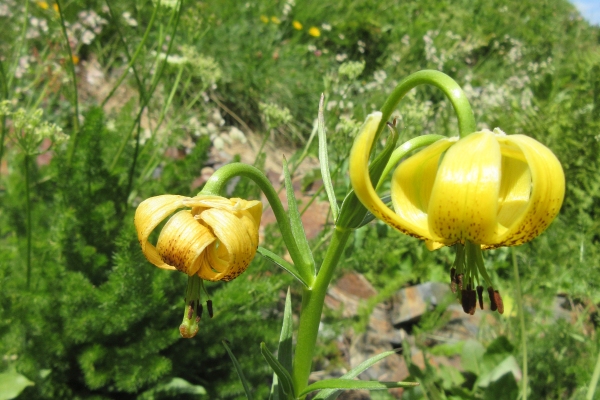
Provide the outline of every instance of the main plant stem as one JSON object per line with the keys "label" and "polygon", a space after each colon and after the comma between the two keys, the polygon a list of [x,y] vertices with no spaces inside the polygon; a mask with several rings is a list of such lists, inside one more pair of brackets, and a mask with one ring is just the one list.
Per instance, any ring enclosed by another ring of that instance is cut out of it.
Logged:
{"label": "main plant stem", "polygon": [[308,380],[311,370],[317,336],[326,293],[336,267],[343,253],[344,247],[352,231],[353,230],[336,227],[321,267],[314,282],[312,289],[303,289],[302,304],[293,369],[293,381],[296,392],[299,393],[308,385]]}

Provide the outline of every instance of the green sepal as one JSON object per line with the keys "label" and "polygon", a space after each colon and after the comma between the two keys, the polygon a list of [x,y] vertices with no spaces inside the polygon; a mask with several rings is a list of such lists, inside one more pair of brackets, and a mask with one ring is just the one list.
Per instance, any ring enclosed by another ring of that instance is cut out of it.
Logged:
{"label": "green sepal", "polygon": [[[360,226],[368,211],[356,196],[352,189],[346,196],[342,204],[338,220],[336,222],[336,226],[344,228],[355,229]],[[394,150],[399,136],[395,126],[387,125],[390,129],[390,135],[383,150],[377,156],[373,162],[369,165],[369,173],[371,181],[375,187]]]}
{"label": "green sepal", "polygon": [[[292,338],[293,332],[291,295],[290,288],[288,287],[285,304],[284,313],[278,348],[278,361],[290,374],[292,373],[293,355],[293,349]],[[276,374],[274,374],[271,392],[272,398],[274,400],[285,400],[285,394],[282,387],[279,384],[279,380]]]}
{"label": "green sepal", "polygon": [[295,392],[291,376],[287,369],[277,360],[267,348],[265,343],[263,341],[260,346],[261,348],[261,353],[274,372],[277,376],[280,383],[285,396],[289,399],[290,398],[295,399]]}
{"label": "green sepal", "polygon": [[[340,377],[340,379],[353,379],[376,363],[382,360],[387,357],[398,353],[395,351],[387,351],[379,354],[366,360]],[[334,400],[338,397],[342,390],[338,389],[324,389],[312,399],[315,400]]]}
{"label": "green sepal", "polygon": [[305,282],[303,278],[298,271],[295,266],[276,254],[265,248],[260,245],[257,249],[257,253],[274,263],[289,273],[307,288],[309,287],[307,282]]}
{"label": "green sepal", "polygon": [[339,208],[335,194],[334,188],[331,179],[328,158],[327,138],[326,137],[324,115],[324,95],[322,94],[319,102],[318,121],[319,155],[319,160],[323,185],[328,197],[334,222],[336,220],[339,214]]}
{"label": "green sepal", "polygon": [[241,366],[229,347],[226,340],[222,340],[222,344],[223,344],[233,363],[239,378],[242,383],[246,396],[248,400],[253,400],[252,396],[250,386],[243,373]]}
{"label": "green sepal", "polygon": [[420,384],[416,382],[391,382],[369,381],[364,381],[348,379],[329,379],[316,382],[306,387],[300,394],[301,397],[313,391],[326,389],[349,390],[367,390],[371,391],[380,390],[385,390],[393,388],[418,386]]}
{"label": "green sepal", "polygon": [[287,161],[284,156],[283,163],[283,168],[288,206],[288,214],[292,233],[302,259],[300,260],[294,260],[295,265],[305,282],[312,284],[315,274],[315,264],[300,216],[288,167]]}

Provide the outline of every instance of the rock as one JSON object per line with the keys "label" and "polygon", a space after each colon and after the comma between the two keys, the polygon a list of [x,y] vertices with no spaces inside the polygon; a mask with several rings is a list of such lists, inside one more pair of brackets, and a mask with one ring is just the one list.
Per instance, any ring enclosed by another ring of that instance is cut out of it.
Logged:
{"label": "rock", "polygon": [[445,296],[449,295],[451,292],[448,284],[433,282],[428,282],[399,290],[392,298],[393,306],[391,320],[394,326],[398,327],[404,324],[413,323],[427,311],[429,306],[435,306],[441,303]]}

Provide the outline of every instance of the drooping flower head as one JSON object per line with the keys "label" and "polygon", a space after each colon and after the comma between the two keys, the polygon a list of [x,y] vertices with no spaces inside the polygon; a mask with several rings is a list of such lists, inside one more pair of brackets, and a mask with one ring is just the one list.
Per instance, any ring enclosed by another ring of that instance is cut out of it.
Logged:
{"label": "drooping flower head", "polygon": [[[258,230],[262,214],[262,202],[234,198],[230,199],[211,195],[199,195],[192,198],[174,195],[163,195],[150,198],[142,202],[137,208],[134,221],[142,251],[148,260],[159,268],[184,272],[190,277],[186,298],[187,310],[180,330],[183,337],[193,337],[198,330],[197,323],[201,315],[200,292],[203,288],[202,281],[196,277],[210,281],[230,281],[244,272],[254,257],[258,246]],[[150,243],[149,238],[154,229],[170,216],[159,235],[156,245]],[[208,302],[209,312],[213,304]],[[175,213],[179,208],[187,208]]]}
{"label": "drooping flower head", "polygon": [[389,209],[380,199],[372,185],[368,171],[369,154],[382,114],[374,113],[369,116],[354,144],[350,159],[350,178],[357,197],[374,215],[401,232],[424,240],[431,251],[443,246],[458,245],[457,259],[451,273],[453,282],[471,299],[466,300],[475,310],[475,287],[479,286],[479,273],[492,286],[483,266],[481,250],[526,243],[542,233],[557,215],[562,204],[565,188],[564,174],[559,161],[549,149],[535,140],[523,135],[507,135],[498,129],[473,133],[461,139],[455,138],[441,139],[401,162],[394,172],[391,185],[391,196],[394,210]]}

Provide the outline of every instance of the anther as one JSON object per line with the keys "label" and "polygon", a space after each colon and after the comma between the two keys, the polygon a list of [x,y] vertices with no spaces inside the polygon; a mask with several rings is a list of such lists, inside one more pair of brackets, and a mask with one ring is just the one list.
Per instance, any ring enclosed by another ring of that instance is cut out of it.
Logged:
{"label": "anther", "polygon": [[504,310],[502,297],[496,289],[494,292],[494,300],[497,305],[498,312],[501,314],[503,314]]}
{"label": "anther", "polygon": [[498,308],[495,297],[495,293],[493,287],[489,286],[487,289],[490,300],[491,305],[490,306],[491,311],[496,311]]}
{"label": "anther", "polygon": [[197,311],[198,319],[202,317],[203,312],[203,308],[202,304],[199,304]]}
{"label": "anther", "polygon": [[483,290],[484,290],[483,286],[479,285],[478,287],[477,285],[477,294],[479,302],[480,308],[481,309],[483,310]]}
{"label": "anther", "polygon": [[207,300],[206,305],[207,303],[207,307],[208,313],[210,318],[213,318],[213,313],[212,300]]}
{"label": "anther", "polygon": [[470,315],[474,315],[476,310],[477,300],[476,295],[476,291],[474,290],[469,290],[469,301],[470,299],[469,307],[470,305],[469,313]]}
{"label": "anther", "polygon": [[188,318],[190,321],[192,318],[194,309],[193,308],[192,302],[191,301],[188,309],[187,319]]}
{"label": "anther", "polygon": [[469,305],[470,299],[470,298],[469,294],[467,290],[461,290],[461,301],[462,307],[464,312],[468,314],[470,309]]}

